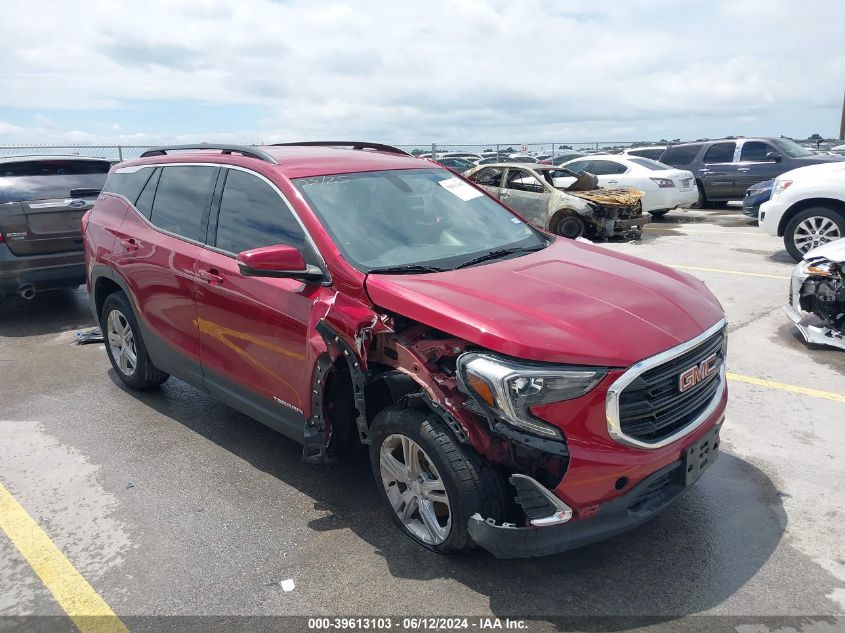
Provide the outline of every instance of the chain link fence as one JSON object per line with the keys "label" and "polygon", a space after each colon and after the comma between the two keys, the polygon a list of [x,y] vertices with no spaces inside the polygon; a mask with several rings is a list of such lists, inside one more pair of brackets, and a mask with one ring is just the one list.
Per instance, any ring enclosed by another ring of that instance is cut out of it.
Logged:
{"label": "chain link fence", "polygon": [[[552,157],[572,152],[591,153],[606,151],[619,151],[624,148],[634,146],[644,146],[650,143],[630,141],[591,141],[589,142],[498,143],[446,144],[438,143],[400,144],[395,146],[414,155],[422,155],[439,157],[448,154],[462,153],[488,157],[504,158],[513,154],[528,154],[539,157],[544,156]],[[102,158],[114,162],[118,162],[139,157],[143,152],[159,145],[0,145],[0,156],[45,155],[73,155]],[[254,143],[244,143],[244,145],[257,145]]]}

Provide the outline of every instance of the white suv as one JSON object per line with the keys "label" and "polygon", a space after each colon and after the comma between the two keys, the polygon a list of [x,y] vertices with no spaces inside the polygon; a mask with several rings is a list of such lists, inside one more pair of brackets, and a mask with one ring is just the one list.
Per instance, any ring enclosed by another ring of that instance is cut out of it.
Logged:
{"label": "white suv", "polygon": [[778,176],[774,182],[771,199],[760,206],[759,225],[772,235],[783,236],[786,249],[796,261],[801,260],[804,254],[811,249],[831,241],[845,237],[845,162],[835,162],[798,168]]}

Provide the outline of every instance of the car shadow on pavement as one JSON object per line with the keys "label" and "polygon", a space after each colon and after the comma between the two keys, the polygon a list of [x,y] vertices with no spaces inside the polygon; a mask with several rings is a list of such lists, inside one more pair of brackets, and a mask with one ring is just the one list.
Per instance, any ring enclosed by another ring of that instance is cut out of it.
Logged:
{"label": "car shadow on pavement", "polygon": [[[572,619],[612,615],[613,619],[589,620],[591,630],[616,630],[633,626],[631,618],[666,622],[718,607],[752,579],[770,558],[782,539],[787,521],[778,489],[762,471],[746,461],[726,451],[708,473],[665,512],[634,531],[600,543],[555,556],[522,560],[498,560],[483,551],[448,557],[425,552],[398,531],[379,495],[366,459],[344,460],[327,467],[302,463],[300,446],[173,378],[160,389],[132,396],[312,499],[316,510],[328,513],[307,523],[315,531],[351,530],[384,559],[392,577],[427,581],[447,578],[489,598],[489,607],[498,617],[518,617],[549,622],[561,629],[572,628]],[[795,552],[809,576],[817,565]],[[116,385],[120,381],[109,371]]]}
{"label": "car shadow on pavement", "polygon": [[37,293],[34,298],[27,300],[17,296],[7,297],[0,305],[0,337],[22,337],[55,333],[95,326],[85,290],[81,289],[71,290],[62,289]]}

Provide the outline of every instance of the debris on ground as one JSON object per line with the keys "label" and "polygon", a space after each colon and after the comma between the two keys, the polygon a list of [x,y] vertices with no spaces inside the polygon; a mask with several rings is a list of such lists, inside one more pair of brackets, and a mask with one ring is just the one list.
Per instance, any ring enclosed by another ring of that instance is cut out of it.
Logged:
{"label": "debris on ground", "polygon": [[92,329],[74,332],[76,339],[74,343],[76,345],[81,345],[99,343],[104,343],[104,338],[100,328],[92,328]]}

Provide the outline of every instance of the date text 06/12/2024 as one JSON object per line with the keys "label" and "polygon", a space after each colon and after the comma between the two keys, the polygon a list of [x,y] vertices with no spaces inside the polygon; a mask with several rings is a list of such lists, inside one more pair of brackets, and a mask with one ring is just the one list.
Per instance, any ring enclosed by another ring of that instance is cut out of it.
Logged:
{"label": "date text 06/12/2024", "polygon": [[523,630],[527,628],[527,623],[523,620],[506,618],[484,617],[404,617],[400,618],[384,617],[321,617],[308,619],[308,629],[312,631],[335,630],[390,630],[394,629],[404,631],[473,630]]}

